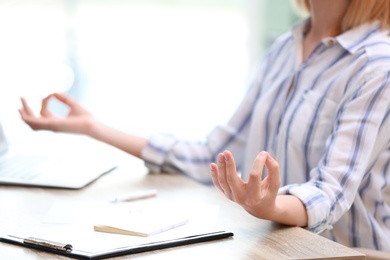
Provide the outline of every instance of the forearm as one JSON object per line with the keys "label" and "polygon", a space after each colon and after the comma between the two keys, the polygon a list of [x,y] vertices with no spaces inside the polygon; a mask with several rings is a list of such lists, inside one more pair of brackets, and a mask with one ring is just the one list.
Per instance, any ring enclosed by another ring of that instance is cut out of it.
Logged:
{"label": "forearm", "polygon": [[147,139],[139,136],[132,135],[108,126],[96,121],[90,121],[86,123],[85,130],[85,134],[95,139],[105,143],[113,146],[130,154],[139,158],[141,158],[141,150],[145,147],[147,143]]}
{"label": "forearm", "polygon": [[270,209],[257,209],[259,208],[245,209],[250,213],[255,216],[260,218],[270,220],[279,223],[294,226],[299,226],[303,227],[307,226],[308,220],[306,209],[301,201],[296,197],[292,195],[277,195],[274,206]]}

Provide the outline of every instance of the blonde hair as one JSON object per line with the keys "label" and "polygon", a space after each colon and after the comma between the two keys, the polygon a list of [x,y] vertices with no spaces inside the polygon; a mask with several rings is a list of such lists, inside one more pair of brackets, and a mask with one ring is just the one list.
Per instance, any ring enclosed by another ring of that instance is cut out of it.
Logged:
{"label": "blonde hair", "polygon": [[[385,28],[390,29],[390,0],[351,0],[350,4],[344,16],[342,21],[341,28],[342,32],[344,32],[365,23],[371,23],[377,21],[379,21],[381,25],[381,28]],[[296,8],[299,13],[305,16],[309,16],[310,12],[310,4],[309,0],[295,0],[294,3]]]}

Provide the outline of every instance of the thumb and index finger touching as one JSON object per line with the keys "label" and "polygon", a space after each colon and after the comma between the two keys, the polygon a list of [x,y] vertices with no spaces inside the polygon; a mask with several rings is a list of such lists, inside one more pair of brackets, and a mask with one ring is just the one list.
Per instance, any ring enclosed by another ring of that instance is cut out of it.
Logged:
{"label": "thumb and index finger touching", "polygon": [[75,106],[75,101],[70,97],[65,94],[55,93],[49,95],[42,99],[41,104],[40,115],[43,117],[37,117],[34,113],[33,109],[29,105],[25,97],[20,98],[23,107],[18,110],[23,120],[28,124],[34,129],[40,129],[42,128],[51,130],[51,125],[49,121],[44,118],[50,118],[54,115],[48,109],[49,102],[51,98],[55,98],[66,105],[70,107]]}
{"label": "thumb and index finger touching", "polygon": [[[41,109],[40,113],[43,115],[46,115],[50,112],[47,110],[48,104],[51,98],[55,98],[56,99],[62,103],[72,108],[78,105],[77,104],[77,103],[72,97],[65,94],[59,93],[53,93],[49,95],[42,99]],[[33,111],[29,105],[24,97],[21,97],[21,100],[23,108],[18,110],[25,115],[32,116],[34,115]]]}
{"label": "thumb and index finger touching", "polygon": [[[255,160],[251,171],[249,175],[248,184],[248,188],[258,188],[260,183],[263,181],[269,182],[270,186],[274,188],[274,189],[278,189],[280,185],[280,181],[279,166],[278,162],[274,159],[272,157],[268,152],[262,151],[257,156]],[[268,175],[263,180],[262,177],[264,167],[267,167]]]}

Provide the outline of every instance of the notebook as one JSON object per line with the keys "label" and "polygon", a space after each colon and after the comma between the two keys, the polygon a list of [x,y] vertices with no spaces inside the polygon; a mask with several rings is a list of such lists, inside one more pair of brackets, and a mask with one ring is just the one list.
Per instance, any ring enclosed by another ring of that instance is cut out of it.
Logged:
{"label": "notebook", "polygon": [[162,213],[151,215],[150,212],[132,212],[132,213],[117,217],[94,225],[94,230],[96,231],[117,234],[133,236],[147,237],[155,235],[184,225],[188,223],[188,218],[184,216],[180,216],[169,214],[162,214]]}
{"label": "notebook", "polygon": [[104,174],[114,170],[116,166],[113,161],[104,158],[104,153],[100,153],[99,149],[92,149],[86,146],[82,143],[80,138],[72,138],[54,134],[52,139],[43,139],[38,142],[30,142],[12,143],[8,142],[0,121],[0,185],[16,185],[42,187],[62,188],[69,189],[81,189],[94,181]]}

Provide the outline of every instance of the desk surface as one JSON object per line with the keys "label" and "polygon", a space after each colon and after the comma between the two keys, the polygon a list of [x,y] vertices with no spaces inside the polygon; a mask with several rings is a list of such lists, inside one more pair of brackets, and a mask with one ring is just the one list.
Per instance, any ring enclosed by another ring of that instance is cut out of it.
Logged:
{"label": "desk surface", "polygon": [[[226,230],[234,233],[234,237],[220,240],[124,256],[114,259],[183,259],[184,255],[192,258],[201,258],[205,256],[217,256],[222,259],[365,259],[364,255],[358,252],[300,228],[282,226],[252,217],[236,204],[226,199],[222,194],[212,187],[208,187],[195,182],[181,175],[167,174],[147,174],[142,162],[129,156],[125,156],[125,162],[114,171],[102,177],[95,182],[81,190],[72,190],[0,186],[0,230],[19,221],[35,223],[43,218],[54,202],[63,199],[69,199],[92,198],[105,200],[123,192],[151,189],[157,189],[159,198],[182,202],[183,200],[205,202],[220,205],[220,223]],[[0,253],[1,259],[70,259],[68,258],[4,243],[0,243]]]}

